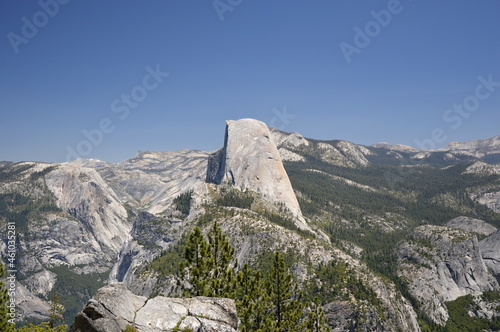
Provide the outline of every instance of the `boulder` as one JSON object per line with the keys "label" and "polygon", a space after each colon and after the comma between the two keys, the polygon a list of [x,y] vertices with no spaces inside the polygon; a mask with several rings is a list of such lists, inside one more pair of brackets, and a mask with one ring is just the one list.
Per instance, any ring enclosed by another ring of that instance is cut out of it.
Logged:
{"label": "boulder", "polygon": [[238,320],[234,301],[230,299],[201,297],[189,298],[170,298],[159,296],[151,299],[133,294],[121,283],[115,283],[99,289],[93,298],[88,302],[77,316],[69,331],[74,332],[122,332],[129,325],[136,328],[137,332],[164,332],[176,330],[237,332]]}

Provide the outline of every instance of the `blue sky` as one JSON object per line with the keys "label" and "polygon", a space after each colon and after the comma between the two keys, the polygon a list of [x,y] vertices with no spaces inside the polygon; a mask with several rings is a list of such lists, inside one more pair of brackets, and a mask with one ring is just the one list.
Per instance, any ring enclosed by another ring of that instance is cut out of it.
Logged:
{"label": "blue sky", "polygon": [[[139,150],[162,151],[189,149],[213,150],[223,145],[224,120],[250,117],[316,139],[343,139],[367,145],[382,141],[426,147],[441,147],[448,142],[490,137],[500,134],[500,62],[500,2],[493,0],[474,1],[454,0],[433,1],[415,0],[366,1],[240,0],[196,1],[192,0],[134,1],[61,0],[23,1],[0,0],[0,92],[0,160],[64,161],[78,156],[117,162],[130,158]],[[465,103],[470,111],[452,109]]]}

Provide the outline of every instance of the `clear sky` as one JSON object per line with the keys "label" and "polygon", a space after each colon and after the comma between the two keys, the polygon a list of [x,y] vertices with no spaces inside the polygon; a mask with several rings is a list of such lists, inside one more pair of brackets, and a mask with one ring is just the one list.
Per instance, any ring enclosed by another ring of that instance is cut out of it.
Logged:
{"label": "clear sky", "polygon": [[441,147],[450,141],[463,141],[500,135],[500,2],[496,0],[400,0],[381,1],[315,0],[227,0],[207,1],[181,0],[143,1],[51,0],[31,1],[0,0],[0,122],[0,160],[65,161],[79,156],[117,162],[133,157],[138,150],[167,151],[189,148],[211,151],[223,145],[224,120],[252,117],[287,131],[296,131],[307,137],[322,139],[341,139],[368,145],[381,141],[427,147]]}

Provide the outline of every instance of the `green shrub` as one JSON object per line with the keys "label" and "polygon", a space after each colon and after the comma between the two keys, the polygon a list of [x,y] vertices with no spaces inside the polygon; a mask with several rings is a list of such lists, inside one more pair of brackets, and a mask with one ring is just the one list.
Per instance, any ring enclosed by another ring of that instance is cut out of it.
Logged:
{"label": "green shrub", "polygon": [[246,192],[242,192],[236,189],[232,189],[224,193],[216,200],[216,204],[222,206],[230,207],[234,207],[246,209],[250,209],[254,201],[254,197],[250,193]]}
{"label": "green shrub", "polygon": [[173,202],[177,210],[180,211],[183,215],[187,215],[189,214],[191,205],[193,190],[191,190],[181,194],[175,198]]}

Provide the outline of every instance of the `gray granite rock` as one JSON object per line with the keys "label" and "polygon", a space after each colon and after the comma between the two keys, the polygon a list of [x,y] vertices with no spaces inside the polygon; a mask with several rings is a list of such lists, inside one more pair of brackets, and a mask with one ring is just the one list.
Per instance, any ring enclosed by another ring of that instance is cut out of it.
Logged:
{"label": "gray granite rock", "polygon": [[70,328],[69,332],[121,332],[129,325],[135,327],[138,332],[165,332],[178,330],[232,332],[237,331],[238,321],[234,300],[219,298],[198,297],[192,298],[169,298],[160,296],[150,299],[132,294],[122,283],[116,283],[101,288],[76,317],[74,322]]}
{"label": "gray granite rock", "polygon": [[463,216],[461,216],[450,220],[446,224],[446,226],[467,231],[476,233],[481,235],[485,235],[487,236],[493,234],[497,230],[494,226],[482,220]]}

